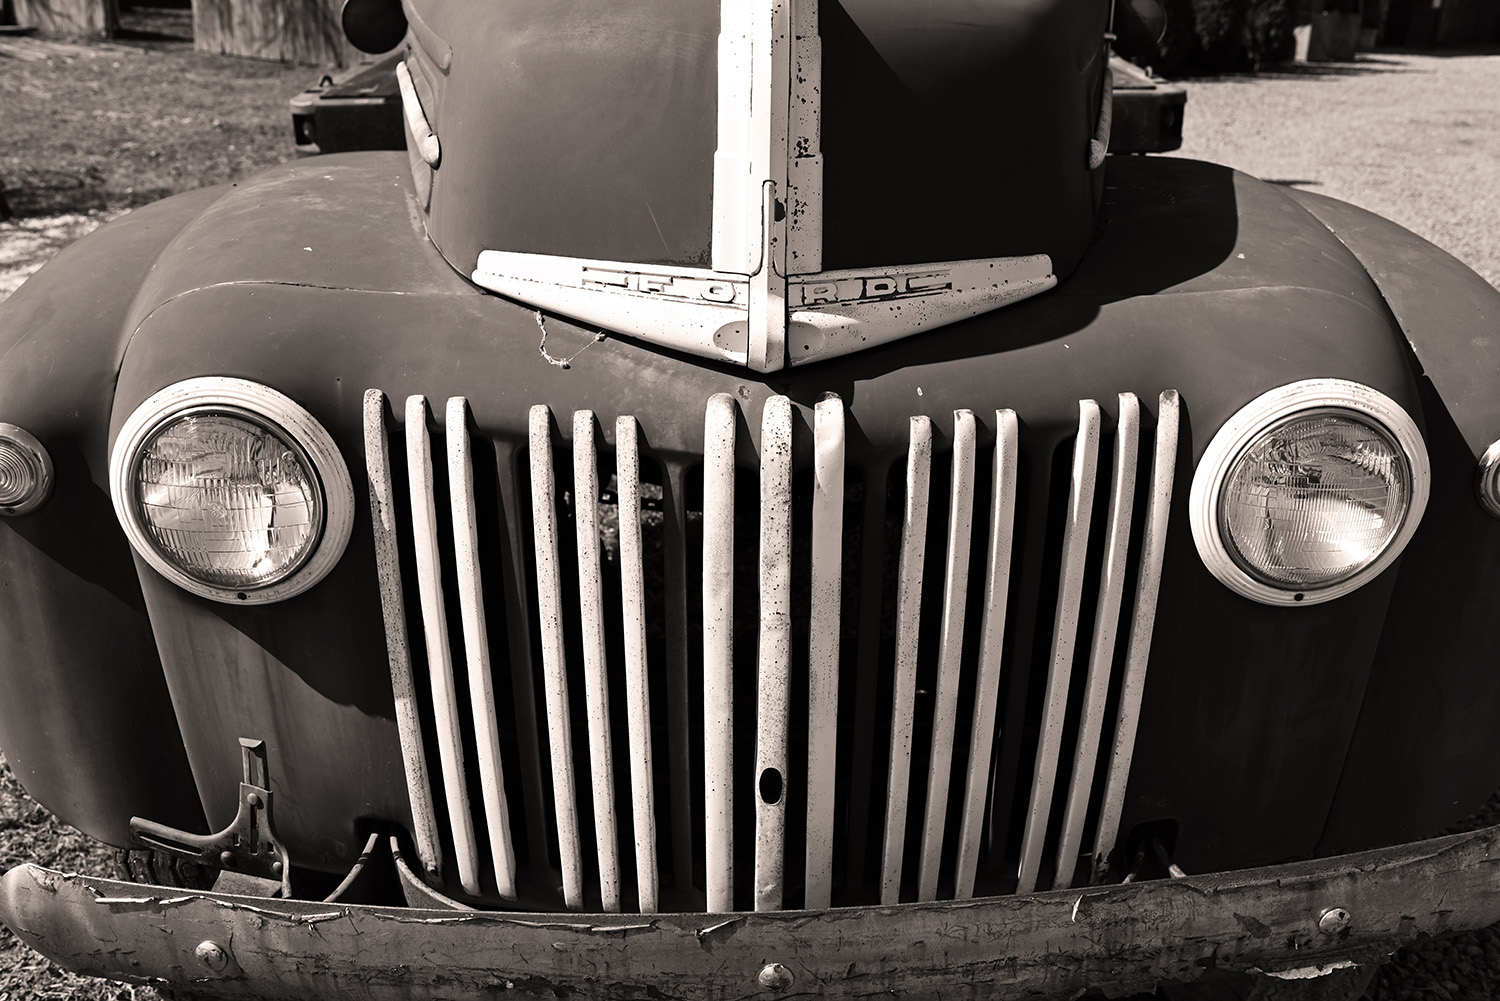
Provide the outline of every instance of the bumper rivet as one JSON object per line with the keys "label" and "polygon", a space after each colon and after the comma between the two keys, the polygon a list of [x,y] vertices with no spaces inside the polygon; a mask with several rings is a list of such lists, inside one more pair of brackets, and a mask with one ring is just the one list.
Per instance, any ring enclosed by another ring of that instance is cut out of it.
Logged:
{"label": "bumper rivet", "polygon": [[781,991],[789,989],[794,982],[794,978],[790,970],[778,963],[770,963],[763,967],[758,976],[758,981],[761,986],[770,990]]}
{"label": "bumper rivet", "polygon": [[227,952],[218,944],[210,940],[205,940],[196,947],[195,953],[198,959],[210,970],[214,972],[221,972],[227,967],[229,959]]}
{"label": "bumper rivet", "polygon": [[1334,907],[1324,910],[1319,920],[1319,928],[1322,933],[1330,936],[1339,934],[1348,929],[1351,921],[1351,916],[1349,911],[1342,907]]}

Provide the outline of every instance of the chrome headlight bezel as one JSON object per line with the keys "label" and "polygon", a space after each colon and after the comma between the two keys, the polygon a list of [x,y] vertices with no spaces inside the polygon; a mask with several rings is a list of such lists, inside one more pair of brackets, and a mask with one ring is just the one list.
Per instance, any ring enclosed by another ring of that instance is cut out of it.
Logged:
{"label": "chrome headlight bezel", "polygon": [[1483,509],[1493,517],[1500,518],[1500,439],[1490,445],[1480,458],[1476,472],[1476,492]]}
{"label": "chrome headlight bezel", "polygon": [[[160,574],[191,593],[229,604],[260,604],[283,600],[306,591],[325,577],[342,556],[352,531],[354,508],[352,482],[342,456],[325,428],[304,408],[277,390],[248,380],[225,377],[201,377],[178,382],[159,391],[142,403],[123,424],[110,455],[110,491],[116,514],[134,550]],[[166,428],[188,415],[216,413],[254,424],[295,446],[321,494],[322,527],[310,550],[290,573],[264,586],[236,588],[203,581],[174,562],[156,546],[136,501],[137,475],[144,447]]]}
{"label": "chrome headlight bezel", "polygon": [[[1349,380],[1322,378],[1304,380],[1279,387],[1257,397],[1226,421],[1208,445],[1194,475],[1189,502],[1189,519],[1194,541],[1203,563],[1220,582],[1242,596],[1269,605],[1319,604],[1348,594],[1379,575],[1401,554],[1419,524],[1430,493],[1431,468],[1425,444],[1413,420],[1399,404],[1373,388]],[[1225,482],[1241,456],[1264,436],[1292,420],[1321,412],[1346,413],[1353,419],[1373,426],[1393,440],[1404,457],[1411,479],[1411,497],[1404,520],[1375,558],[1341,579],[1315,587],[1270,584],[1248,572],[1222,535],[1220,505]]]}

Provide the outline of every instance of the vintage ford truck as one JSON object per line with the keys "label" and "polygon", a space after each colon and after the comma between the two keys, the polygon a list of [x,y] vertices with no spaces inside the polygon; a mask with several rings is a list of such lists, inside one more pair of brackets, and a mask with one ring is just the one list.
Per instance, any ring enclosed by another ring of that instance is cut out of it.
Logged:
{"label": "vintage ford truck", "polygon": [[349,23],[370,48],[396,46],[407,150],[315,157],[133,211],[57,256],[0,308],[0,746],[29,791],[72,825],[126,851],[126,881],[16,866],[0,880],[0,916],[26,943],[77,969],[217,997],[1024,997],[1151,989],[1357,995],[1374,964],[1410,937],[1500,921],[1499,828],[1423,841],[1484,801],[1500,779],[1500,601],[1500,292],[1431,244],[1354,206],[1191,160],[1109,155],[1108,0],[490,0],[362,3]]}

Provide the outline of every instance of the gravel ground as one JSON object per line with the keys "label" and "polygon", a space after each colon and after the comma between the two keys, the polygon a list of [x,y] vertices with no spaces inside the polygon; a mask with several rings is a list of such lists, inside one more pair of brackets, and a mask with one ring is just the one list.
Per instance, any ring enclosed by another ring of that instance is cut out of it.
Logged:
{"label": "gravel ground", "polygon": [[[28,861],[63,870],[108,875],[112,872],[112,852],[58,820],[24,793],[4,757],[0,754],[0,872]],[[151,988],[80,976],[63,969],[19,942],[5,925],[0,925],[0,1001],[161,1001],[157,993]]]}
{"label": "gravel ground", "polygon": [[[1398,221],[1459,257],[1500,288],[1500,52],[1433,55],[1390,53],[1362,55],[1356,63],[1190,82],[1185,145],[1179,154],[1225,163],[1270,180],[1300,186],[1359,204]],[[1367,995],[1371,1001],[1483,1001],[1500,996],[1500,931],[1498,927],[1408,946],[1379,972]],[[107,871],[107,854],[87,854],[88,843],[24,797],[0,759],[0,870],[27,857],[97,872]],[[34,998],[122,999],[154,997],[148,990],[70,976],[22,947],[0,928],[0,1001]],[[0,300],[48,257],[107,218],[110,213],[98,212],[0,222]],[[1461,827],[1465,829],[1500,822],[1499,796]]]}
{"label": "gravel ground", "polygon": [[1189,82],[1183,148],[1176,154],[1227,164],[1264,179],[1286,183],[1357,204],[1404,225],[1463,260],[1494,285],[1500,288],[1500,51],[1442,54],[1364,53],[1352,64],[1294,66],[1284,71]]}
{"label": "gravel ground", "polygon": [[22,218],[0,222],[0,300],[1,302],[49,259],[68,245],[120,213],[98,210],[93,212]]}

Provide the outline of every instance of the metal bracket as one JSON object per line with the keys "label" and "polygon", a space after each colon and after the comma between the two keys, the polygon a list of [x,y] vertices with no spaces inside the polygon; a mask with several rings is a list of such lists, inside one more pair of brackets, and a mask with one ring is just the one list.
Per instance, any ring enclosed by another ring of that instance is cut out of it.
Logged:
{"label": "metal bracket", "polygon": [[237,816],[228,827],[217,833],[205,836],[181,831],[138,817],[132,817],[129,824],[133,837],[141,845],[174,853],[203,864],[280,882],[280,897],[291,899],[290,868],[285,848],[276,836],[273,825],[272,802],[264,741],[240,738],[243,778],[240,784]]}

